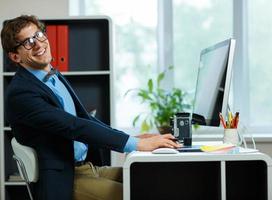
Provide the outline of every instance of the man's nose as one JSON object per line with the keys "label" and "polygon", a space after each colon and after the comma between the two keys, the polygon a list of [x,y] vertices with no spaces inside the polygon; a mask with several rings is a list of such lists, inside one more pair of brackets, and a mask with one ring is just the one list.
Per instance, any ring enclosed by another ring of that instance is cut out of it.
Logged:
{"label": "man's nose", "polygon": [[41,47],[43,42],[38,41],[40,40],[35,39],[35,41],[34,48],[38,48],[37,49]]}

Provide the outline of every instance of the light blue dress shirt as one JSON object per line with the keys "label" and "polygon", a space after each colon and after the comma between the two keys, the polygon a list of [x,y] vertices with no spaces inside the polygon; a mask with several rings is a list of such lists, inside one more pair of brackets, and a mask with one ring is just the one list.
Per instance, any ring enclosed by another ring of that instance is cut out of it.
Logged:
{"label": "light blue dress shirt", "polygon": [[[35,70],[31,68],[27,68],[28,71],[32,73],[35,77],[41,81],[49,87],[57,97],[63,107],[64,110],[69,113],[75,116],[76,116],[76,112],[74,103],[72,98],[69,92],[65,86],[54,73],[46,82],[43,82],[43,78],[47,75],[47,72],[43,70]],[[84,161],[86,158],[88,149],[88,145],[77,141],[74,141],[74,149],[75,161]],[[131,152],[136,150],[139,139],[134,137],[129,137],[124,149],[125,152]]]}

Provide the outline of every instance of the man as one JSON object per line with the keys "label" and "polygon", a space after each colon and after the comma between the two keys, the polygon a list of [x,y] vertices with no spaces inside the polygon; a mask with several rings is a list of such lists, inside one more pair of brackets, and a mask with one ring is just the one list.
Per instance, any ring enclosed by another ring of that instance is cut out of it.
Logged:
{"label": "man", "polygon": [[73,199],[84,200],[117,200],[122,199],[122,172],[120,168],[100,167],[95,166],[101,164],[100,149],[109,149],[121,152],[130,152],[134,150],[150,151],[159,147],[168,147],[175,148],[180,145],[172,141],[174,137],[170,134],[162,135],[151,135],[147,134],[137,138],[132,137],[121,131],[115,130],[88,114],[66,79],[58,71],[57,73],[50,64],[52,58],[50,50],[50,45],[44,32],[44,25],[36,17],[23,15],[19,17],[6,21],[1,32],[1,40],[3,48],[9,58],[19,66],[17,71],[7,90],[6,99],[6,107],[7,117],[14,135],[19,142],[32,147],[37,151],[39,168],[39,180],[34,186],[36,199],[43,200],[69,200]]}

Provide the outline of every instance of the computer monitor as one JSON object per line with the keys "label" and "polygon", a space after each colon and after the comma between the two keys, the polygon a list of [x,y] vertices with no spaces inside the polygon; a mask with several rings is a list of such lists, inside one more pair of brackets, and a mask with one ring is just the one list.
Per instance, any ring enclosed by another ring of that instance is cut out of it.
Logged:
{"label": "computer monitor", "polygon": [[201,115],[205,118],[207,126],[219,126],[220,124],[219,113],[221,112],[225,118],[228,111],[228,107],[230,86],[232,75],[232,69],[234,53],[235,45],[235,39],[229,39],[224,41],[223,41],[202,50],[200,56],[200,60],[198,72],[197,82],[194,103],[193,109],[193,113]]}

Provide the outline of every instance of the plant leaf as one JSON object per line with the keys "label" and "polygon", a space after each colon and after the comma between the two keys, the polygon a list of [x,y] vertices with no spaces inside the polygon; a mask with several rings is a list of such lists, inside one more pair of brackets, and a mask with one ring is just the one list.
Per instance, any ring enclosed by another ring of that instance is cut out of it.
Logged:
{"label": "plant leaf", "polygon": [[150,79],[148,81],[148,89],[151,94],[153,91],[153,81],[154,80]]}
{"label": "plant leaf", "polygon": [[158,87],[160,86],[160,82],[164,79],[165,74],[166,73],[162,72],[158,75],[157,79],[157,83]]}
{"label": "plant leaf", "polygon": [[142,123],[141,128],[141,132],[146,132],[150,130],[150,125],[148,124],[146,118]]}
{"label": "plant leaf", "polygon": [[143,101],[147,100],[147,99],[151,100],[152,99],[149,95],[149,92],[145,90],[141,89],[138,94],[138,96],[142,97]]}
{"label": "plant leaf", "polygon": [[128,93],[129,93],[135,90],[140,90],[136,88],[133,89],[130,89],[125,92],[124,97],[126,97]]}
{"label": "plant leaf", "polygon": [[136,123],[139,119],[140,115],[138,115],[134,118],[133,123],[133,127],[135,127]]}

